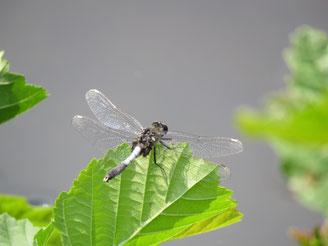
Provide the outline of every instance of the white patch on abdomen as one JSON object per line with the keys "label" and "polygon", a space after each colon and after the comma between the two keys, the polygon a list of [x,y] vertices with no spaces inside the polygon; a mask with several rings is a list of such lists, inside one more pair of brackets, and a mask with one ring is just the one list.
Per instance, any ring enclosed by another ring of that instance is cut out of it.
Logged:
{"label": "white patch on abdomen", "polygon": [[129,165],[140,153],[141,152],[141,148],[138,146],[136,146],[133,151],[128,158],[123,161],[122,163],[126,164],[124,165]]}

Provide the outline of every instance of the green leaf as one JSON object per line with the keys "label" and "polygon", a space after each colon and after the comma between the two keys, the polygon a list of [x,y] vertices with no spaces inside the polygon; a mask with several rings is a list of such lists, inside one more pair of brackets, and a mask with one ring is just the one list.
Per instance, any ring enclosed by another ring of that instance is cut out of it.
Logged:
{"label": "green leaf", "polygon": [[319,147],[328,143],[328,133],[327,129],[328,121],[328,94],[325,94],[321,99],[316,102],[313,101],[305,103],[299,100],[292,98],[272,98],[272,101],[268,102],[267,112],[263,113],[258,113],[252,110],[246,109],[240,110],[237,115],[237,123],[240,129],[248,135],[252,137],[262,137],[274,141],[277,139],[281,139],[292,143],[305,145],[311,147],[315,146]]}
{"label": "green leaf", "polygon": [[[30,205],[24,197],[15,196],[11,195],[0,195],[0,214],[6,213],[15,218],[16,219],[27,219],[35,226],[39,227],[43,227],[47,226],[47,229],[40,229],[39,236],[38,238],[45,237],[46,233],[50,231],[49,227],[52,223],[51,220],[53,217],[53,206],[45,206],[43,207]],[[51,236],[46,245],[52,246],[50,245],[56,246],[61,245],[61,241],[59,233],[57,230],[51,231]]]}
{"label": "green leaf", "polygon": [[292,238],[300,244],[298,245],[307,246],[328,246],[328,224],[326,221],[320,228],[317,226],[314,228],[312,232],[307,231],[298,229],[292,228],[289,233]]}
{"label": "green leaf", "polygon": [[34,237],[34,245],[37,246],[43,246],[47,245],[47,243],[52,234],[54,230],[54,226],[53,223],[50,223],[47,227],[43,228],[40,229]]}
{"label": "green leaf", "polygon": [[7,214],[3,214],[1,215],[0,216],[0,245],[3,246],[19,245],[20,246],[33,246],[33,240],[35,233],[40,229],[36,227],[35,227],[27,220],[18,220],[18,221],[11,217]]}
{"label": "green leaf", "polygon": [[328,215],[328,133],[327,129],[328,123],[328,37],[324,32],[308,27],[301,27],[291,38],[292,47],[285,52],[285,57],[292,74],[288,78],[287,88],[283,91],[267,98],[263,112],[258,112],[248,109],[241,109],[237,115],[237,124],[242,131],[252,137],[264,138],[270,142],[280,157],[282,164],[282,169],[288,181],[288,186],[302,203],[313,209],[318,210]]}
{"label": "green leaf", "polygon": [[34,237],[34,246],[44,246],[48,245],[49,246],[53,245],[53,246],[57,245],[61,245],[61,244],[60,238],[57,231],[57,236],[54,237],[55,233],[56,235],[56,230],[52,221],[46,228],[41,228],[38,232]]}
{"label": "green leaf", "polygon": [[290,86],[290,89],[304,97],[311,100],[315,100],[321,94],[327,94],[328,90],[328,41],[327,36],[323,31],[317,30],[307,26],[298,29],[291,37],[291,41],[292,47],[285,52],[285,56],[288,66],[292,73],[288,78],[288,82]]}
{"label": "green leaf", "polygon": [[252,137],[262,137],[271,140],[282,139],[296,144],[311,145],[322,145],[328,143],[328,134],[327,132],[328,118],[328,37],[324,32],[307,27],[301,27],[291,37],[292,47],[288,49],[285,53],[286,60],[291,71],[291,74],[288,79],[288,86],[285,91],[269,96],[266,102],[264,111],[259,113],[248,109],[242,109],[237,114],[237,123],[240,129]]}
{"label": "green leaf", "polygon": [[9,72],[9,66],[7,61],[3,58],[4,52],[0,50],[0,123],[2,123],[12,118],[13,118],[26,111],[42,100],[47,97],[47,92],[42,87],[26,84],[25,79],[23,75],[14,74]]}
{"label": "green leaf", "polygon": [[120,163],[132,152],[128,144],[123,144],[114,151],[110,150],[103,159],[91,161],[86,169],[81,172],[77,180],[73,181],[73,186],[68,193],[64,192],[57,198],[55,205],[55,225],[62,234],[64,245],[157,245],[163,242],[197,234],[219,228],[239,221],[242,216],[236,209],[237,202],[231,199],[232,191],[222,187],[218,187],[219,177],[217,165],[205,162],[201,159],[193,159],[192,154],[187,144],[179,144],[177,149],[173,150],[163,149],[158,146],[157,157],[158,161],[163,167],[168,175],[168,180],[163,175],[160,168],[153,163],[153,153],[148,157],[139,157],[129,165],[123,173],[107,183],[102,181],[107,171]]}
{"label": "green leaf", "polygon": [[310,208],[323,212],[328,216],[328,198],[327,194],[328,188],[328,153],[326,149],[309,148],[304,146],[287,143],[281,141],[274,146],[282,159],[283,169],[288,178],[289,183],[288,183],[290,190],[294,192],[297,198]]}
{"label": "green leaf", "polygon": [[0,195],[0,214],[7,213],[11,216],[17,219],[29,219],[34,226],[43,227],[48,225],[53,217],[53,208],[48,206],[42,207],[29,205],[26,199],[22,197],[14,196],[10,195],[6,195],[2,194],[4,195]]}
{"label": "green leaf", "polygon": [[3,59],[4,51],[0,51],[0,73],[8,73],[9,71],[9,65],[7,60]]}
{"label": "green leaf", "polygon": [[[49,226],[50,221],[53,217],[53,206],[42,206],[44,207],[30,205],[25,198],[17,196],[10,195],[6,195],[2,194],[4,195],[0,195],[0,214],[7,213],[16,219],[28,219],[34,226],[41,227]],[[61,245],[61,241],[59,233],[56,229],[46,245],[51,245],[56,246]],[[44,234],[41,231],[40,234]]]}

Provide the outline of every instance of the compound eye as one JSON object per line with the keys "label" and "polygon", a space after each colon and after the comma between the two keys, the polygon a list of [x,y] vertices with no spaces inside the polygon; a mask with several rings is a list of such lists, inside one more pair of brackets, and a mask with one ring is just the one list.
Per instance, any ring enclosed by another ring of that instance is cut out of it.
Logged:
{"label": "compound eye", "polygon": [[159,126],[159,122],[154,122],[153,121],[152,126],[157,127]]}
{"label": "compound eye", "polygon": [[163,124],[163,129],[165,133],[166,134],[168,130],[168,129],[167,125]]}

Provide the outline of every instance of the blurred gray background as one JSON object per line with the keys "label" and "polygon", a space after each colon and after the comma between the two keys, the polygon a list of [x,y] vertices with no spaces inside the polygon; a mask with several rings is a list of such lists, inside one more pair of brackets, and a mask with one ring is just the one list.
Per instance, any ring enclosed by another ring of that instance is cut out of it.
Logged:
{"label": "blurred gray background", "polygon": [[321,222],[321,216],[304,208],[293,200],[280,173],[277,158],[268,145],[242,138],[235,128],[232,120],[236,109],[242,105],[259,106],[265,94],[284,86],[283,76],[288,72],[282,58],[282,51],[289,46],[288,36],[298,25],[307,24],[328,31],[328,0],[275,0],[205,1],[100,1],[0,0],[0,49],[6,50],[5,58],[11,63],[11,71],[25,75],[28,82],[44,86],[51,96],[28,112],[0,126],[0,193],[12,193],[27,196],[30,200],[52,202],[62,190],[68,191],[74,179],[93,157],[102,157],[100,153],[81,137],[71,126],[71,117],[76,114],[92,116],[84,97],[87,90],[94,88],[101,90],[118,106],[129,112],[146,125],[155,120],[163,120],[172,129],[204,135],[230,136],[242,139],[245,149],[244,153],[223,160],[232,169],[232,179],[222,184],[235,191],[233,196],[239,203],[239,210],[245,214],[243,221],[226,228],[194,237],[167,243],[166,245],[296,245],[287,235],[288,228],[295,226],[309,229]]}

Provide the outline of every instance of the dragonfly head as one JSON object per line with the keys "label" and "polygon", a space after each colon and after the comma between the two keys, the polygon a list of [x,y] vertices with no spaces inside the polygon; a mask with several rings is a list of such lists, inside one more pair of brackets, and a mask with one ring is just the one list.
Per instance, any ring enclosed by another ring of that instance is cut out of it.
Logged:
{"label": "dragonfly head", "polygon": [[157,122],[153,122],[152,125],[154,128],[155,128],[164,135],[167,133],[168,129],[167,125],[166,125],[161,122],[155,121]]}

